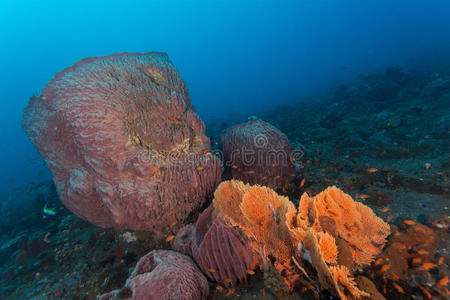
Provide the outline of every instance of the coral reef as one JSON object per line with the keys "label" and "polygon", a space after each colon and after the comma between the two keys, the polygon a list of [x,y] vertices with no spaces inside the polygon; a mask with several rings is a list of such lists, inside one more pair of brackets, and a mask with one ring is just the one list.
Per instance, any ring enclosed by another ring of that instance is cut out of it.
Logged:
{"label": "coral reef", "polygon": [[154,250],[141,258],[135,268],[125,285],[121,290],[115,290],[100,297],[99,300],[128,299],[136,300],[141,299],[158,300],[171,299],[190,299],[197,300],[206,299],[209,294],[209,286],[207,280],[189,257],[174,251],[166,250]]}
{"label": "coral reef", "polygon": [[86,58],[58,73],[48,84],[39,97],[32,97],[24,112],[24,128],[53,173],[59,196],[66,207],[79,216],[99,226],[138,230],[151,230],[156,233],[173,222],[183,222],[191,212],[201,207],[207,196],[212,193],[220,180],[222,169],[218,159],[209,152],[209,140],[204,133],[204,125],[194,111],[186,86],[165,53],[147,53],[143,54],[123,53],[102,57]]}
{"label": "coral reef", "polygon": [[225,167],[230,174],[231,178],[240,180],[246,183],[264,185],[274,188],[283,187],[291,181],[295,175],[295,168],[292,160],[293,158],[289,141],[285,135],[279,130],[270,124],[256,118],[244,124],[237,125],[228,129],[221,137],[221,142]]}

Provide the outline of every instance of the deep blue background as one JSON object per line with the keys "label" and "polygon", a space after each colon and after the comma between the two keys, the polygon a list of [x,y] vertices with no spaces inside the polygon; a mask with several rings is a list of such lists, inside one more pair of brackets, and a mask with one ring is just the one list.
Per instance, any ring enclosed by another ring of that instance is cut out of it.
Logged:
{"label": "deep blue background", "polygon": [[193,103],[203,119],[218,118],[237,110],[251,114],[256,110],[286,101],[294,101],[321,92],[330,84],[354,77],[357,73],[366,73],[382,69],[389,65],[406,66],[430,66],[448,62],[450,50],[450,0],[429,0],[323,1],[316,0],[276,1],[185,1],[110,1],[47,1],[1,0],[0,5],[0,70],[1,110],[0,126],[2,137],[0,144],[0,190],[29,181],[33,181],[50,174],[36,176],[43,167],[40,158],[34,159],[36,152],[21,128],[22,110],[32,92],[40,91],[56,72],[85,57],[105,55],[123,51],[134,52],[160,51],[167,52],[187,83],[191,93]]}

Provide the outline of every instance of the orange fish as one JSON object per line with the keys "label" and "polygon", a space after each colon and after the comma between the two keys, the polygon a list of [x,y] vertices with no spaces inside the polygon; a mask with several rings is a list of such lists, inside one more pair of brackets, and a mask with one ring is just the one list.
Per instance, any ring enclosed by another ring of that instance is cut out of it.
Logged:
{"label": "orange fish", "polygon": [[448,276],[446,276],[442,278],[439,280],[438,286],[444,286],[448,284],[449,280]]}
{"label": "orange fish", "polygon": [[418,224],[414,221],[409,219],[408,219],[401,221],[405,224],[410,225],[414,225]]}
{"label": "orange fish", "polygon": [[206,269],[210,272],[214,273],[215,271],[216,273],[216,270],[212,268],[211,268]]}
{"label": "orange fish", "polygon": [[366,199],[370,197],[370,195],[366,194],[360,194],[358,198],[362,199]]}
{"label": "orange fish", "polygon": [[447,295],[450,295],[450,291],[444,287],[442,288]]}
{"label": "orange fish", "polygon": [[224,288],[222,286],[218,285],[217,284],[216,289],[220,291],[224,290]]}
{"label": "orange fish", "polygon": [[174,239],[175,236],[173,235],[169,235],[166,239],[166,240],[164,241],[169,242]]}
{"label": "orange fish", "polygon": [[384,207],[382,210],[382,212],[386,212],[390,210],[390,208],[388,207]]}
{"label": "orange fish", "polygon": [[440,265],[444,262],[444,258],[442,255],[438,260],[437,264]]}
{"label": "orange fish", "polygon": [[421,255],[426,255],[430,253],[428,251],[424,249],[421,249],[416,252]]}
{"label": "orange fish", "polygon": [[304,186],[306,178],[303,178],[301,181],[299,186],[300,188]]}
{"label": "orange fish", "polygon": [[232,281],[232,279],[230,278],[226,278],[225,281],[227,283],[231,283]]}
{"label": "orange fish", "polygon": [[388,223],[392,221],[393,217],[394,216],[389,216],[386,221],[388,222]]}
{"label": "orange fish", "polygon": [[229,289],[226,295],[227,297],[232,295],[235,291],[234,289]]}
{"label": "orange fish", "polygon": [[212,153],[211,152],[207,152],[203,155],[206,156],[212,155]]}
{"label": "orange fish", "polygon": [[389,268],[390,270],[391,264],[385,264],[387,265],[383,265],[380,270],[383,272],[387,271]]}
{"label": "orange fish", "polygon": [[264,298],[266,298],[266,295],[265,288],[263,288],[262,293]]}
{"label": "orange fish", "polygon": [[391,274],[394,279],[394,280],[398,280],[401,278],[395,273],[391,273]]}
{"label": "orange fish", "polygon": [[437,267],[437,265],[430,262],[425,262],[427,263],[424,263],[418,268],[422,270],[427,270]]}
{"label": "orange fish", "polygon": [[239,167],[235,165],[232,166],[233,169],[237,169]]}
{"label": "orange fish", "polygon": [[177,221],[175,221],[170,224],[171,227],[176,225],[177,223]]}
{"label": "orange fish", "polygon": [[384,259],[380,257],[381,258],[377,258],[374,263],[375,266],[381,264],[382,263]]}
{"label": "orange fish", "polygon": [[414,257],[412,260],[412,264],[418,265],[419,264],[422,262],[422,258],[418,257]]}
{"label": "orange fish", "polygon": [[367,169],[368,174],[369,173],[373,173],[378,171],[378,169],[376,168],[371,168]]}
{"label": "orange fish", "polygon": [[197,170],[203,170],[205,168],[203,166],[199,166],[198,165]]}
{"label": "orange fish", "polygon": [[247,172],[249,174],[254,174],[256,172],[252,170]]}
{"label": "orange fish", "polygon": [[403,288],[394,282],[392,282],[393,286],[395,287],[397,291],[403,294],[405,294],[405,292]]}
{"label": "orange fish", "polygon": [[247,272],[249,275],[253,275],[256,273],[252,270],[247,270]]}
{"label": "orange fish", "polygon": [[392,247],[402,249],[406,249],[407,247],[403,244],[398,242],[394,242],[393,244],[392,242]]}
{"label": "orange fish", "polygon": [[429,300],[430,298],[431,300],[432,296],[428,290],[427,291],[426,287],[422,286],[421,284],[417,284],[417,285],[422,291]]}
{"label": "orange fish", "polygon": [[150,171],[156,171],[160,169],[161,168],[157,166],[153,166],[155,167],[150,168]]}

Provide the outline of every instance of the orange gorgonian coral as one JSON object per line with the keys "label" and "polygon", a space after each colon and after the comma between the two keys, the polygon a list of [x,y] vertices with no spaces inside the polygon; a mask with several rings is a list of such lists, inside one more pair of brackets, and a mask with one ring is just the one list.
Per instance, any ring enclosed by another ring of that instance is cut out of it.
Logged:
{"label": "orange gorgonian coral", "polygon": [[390,229],[388,224],[374,214],[370,208],[361,203],[354,201],[350,195],[346,194],[337,187],[333,186],[328,188],[314,197],[309,197],[305,192],[300,199],[299,211],[297,217],[297,223],[306,224],[318,232],[328,232],[321,221],[325,219],[330,220],[334,223],[334,230],[343,239],[347,242],[352,253],[354,262],[358,265],[366,265],[371,263],[376,255],[381,252],[386,241],[386,237],[390,234]]}
{"label": "orange gorgonian coral", "polygon": [[[342,299],[357,298],[370,295],[358,288],[352,276],[352,266],[369,264],[382,250],[386,242],[386,237],[391,233],[388,225],[375,215],[369,207],[355,201],[349,196],[335,186],[330,187],[314,197],[309,197],[306,193],[301,196],[298,211],[288,198],[279,195],[270,188],[259,186],[250,186],[238,181],[233,180],[221,183],[216,191],[213,203],[217,214],[232,225],[240,228],[249,239],[251,246],[261,257],[266,265],[270,254],[281,264],[288,263],[296,256],[302,260],[308,261],[315,269],[321,286]],[[349,262],[341,265],[340,253],[341,249],[346,251],[344,256],[348,257]],[[301,271],[306,274],[304,269],[294,260]]]}

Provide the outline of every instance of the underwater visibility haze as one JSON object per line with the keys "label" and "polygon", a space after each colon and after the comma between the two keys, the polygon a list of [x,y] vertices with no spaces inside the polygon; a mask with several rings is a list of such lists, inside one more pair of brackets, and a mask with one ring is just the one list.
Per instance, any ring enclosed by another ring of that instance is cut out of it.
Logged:
{"label": "underwater visibility haze", "polygon": [[18,1],[0,2],[0,77],[3,139],[0,144],[0,299],[437,299],[449,298],[450,85],[450,2],[446,1],[162,1]]}

